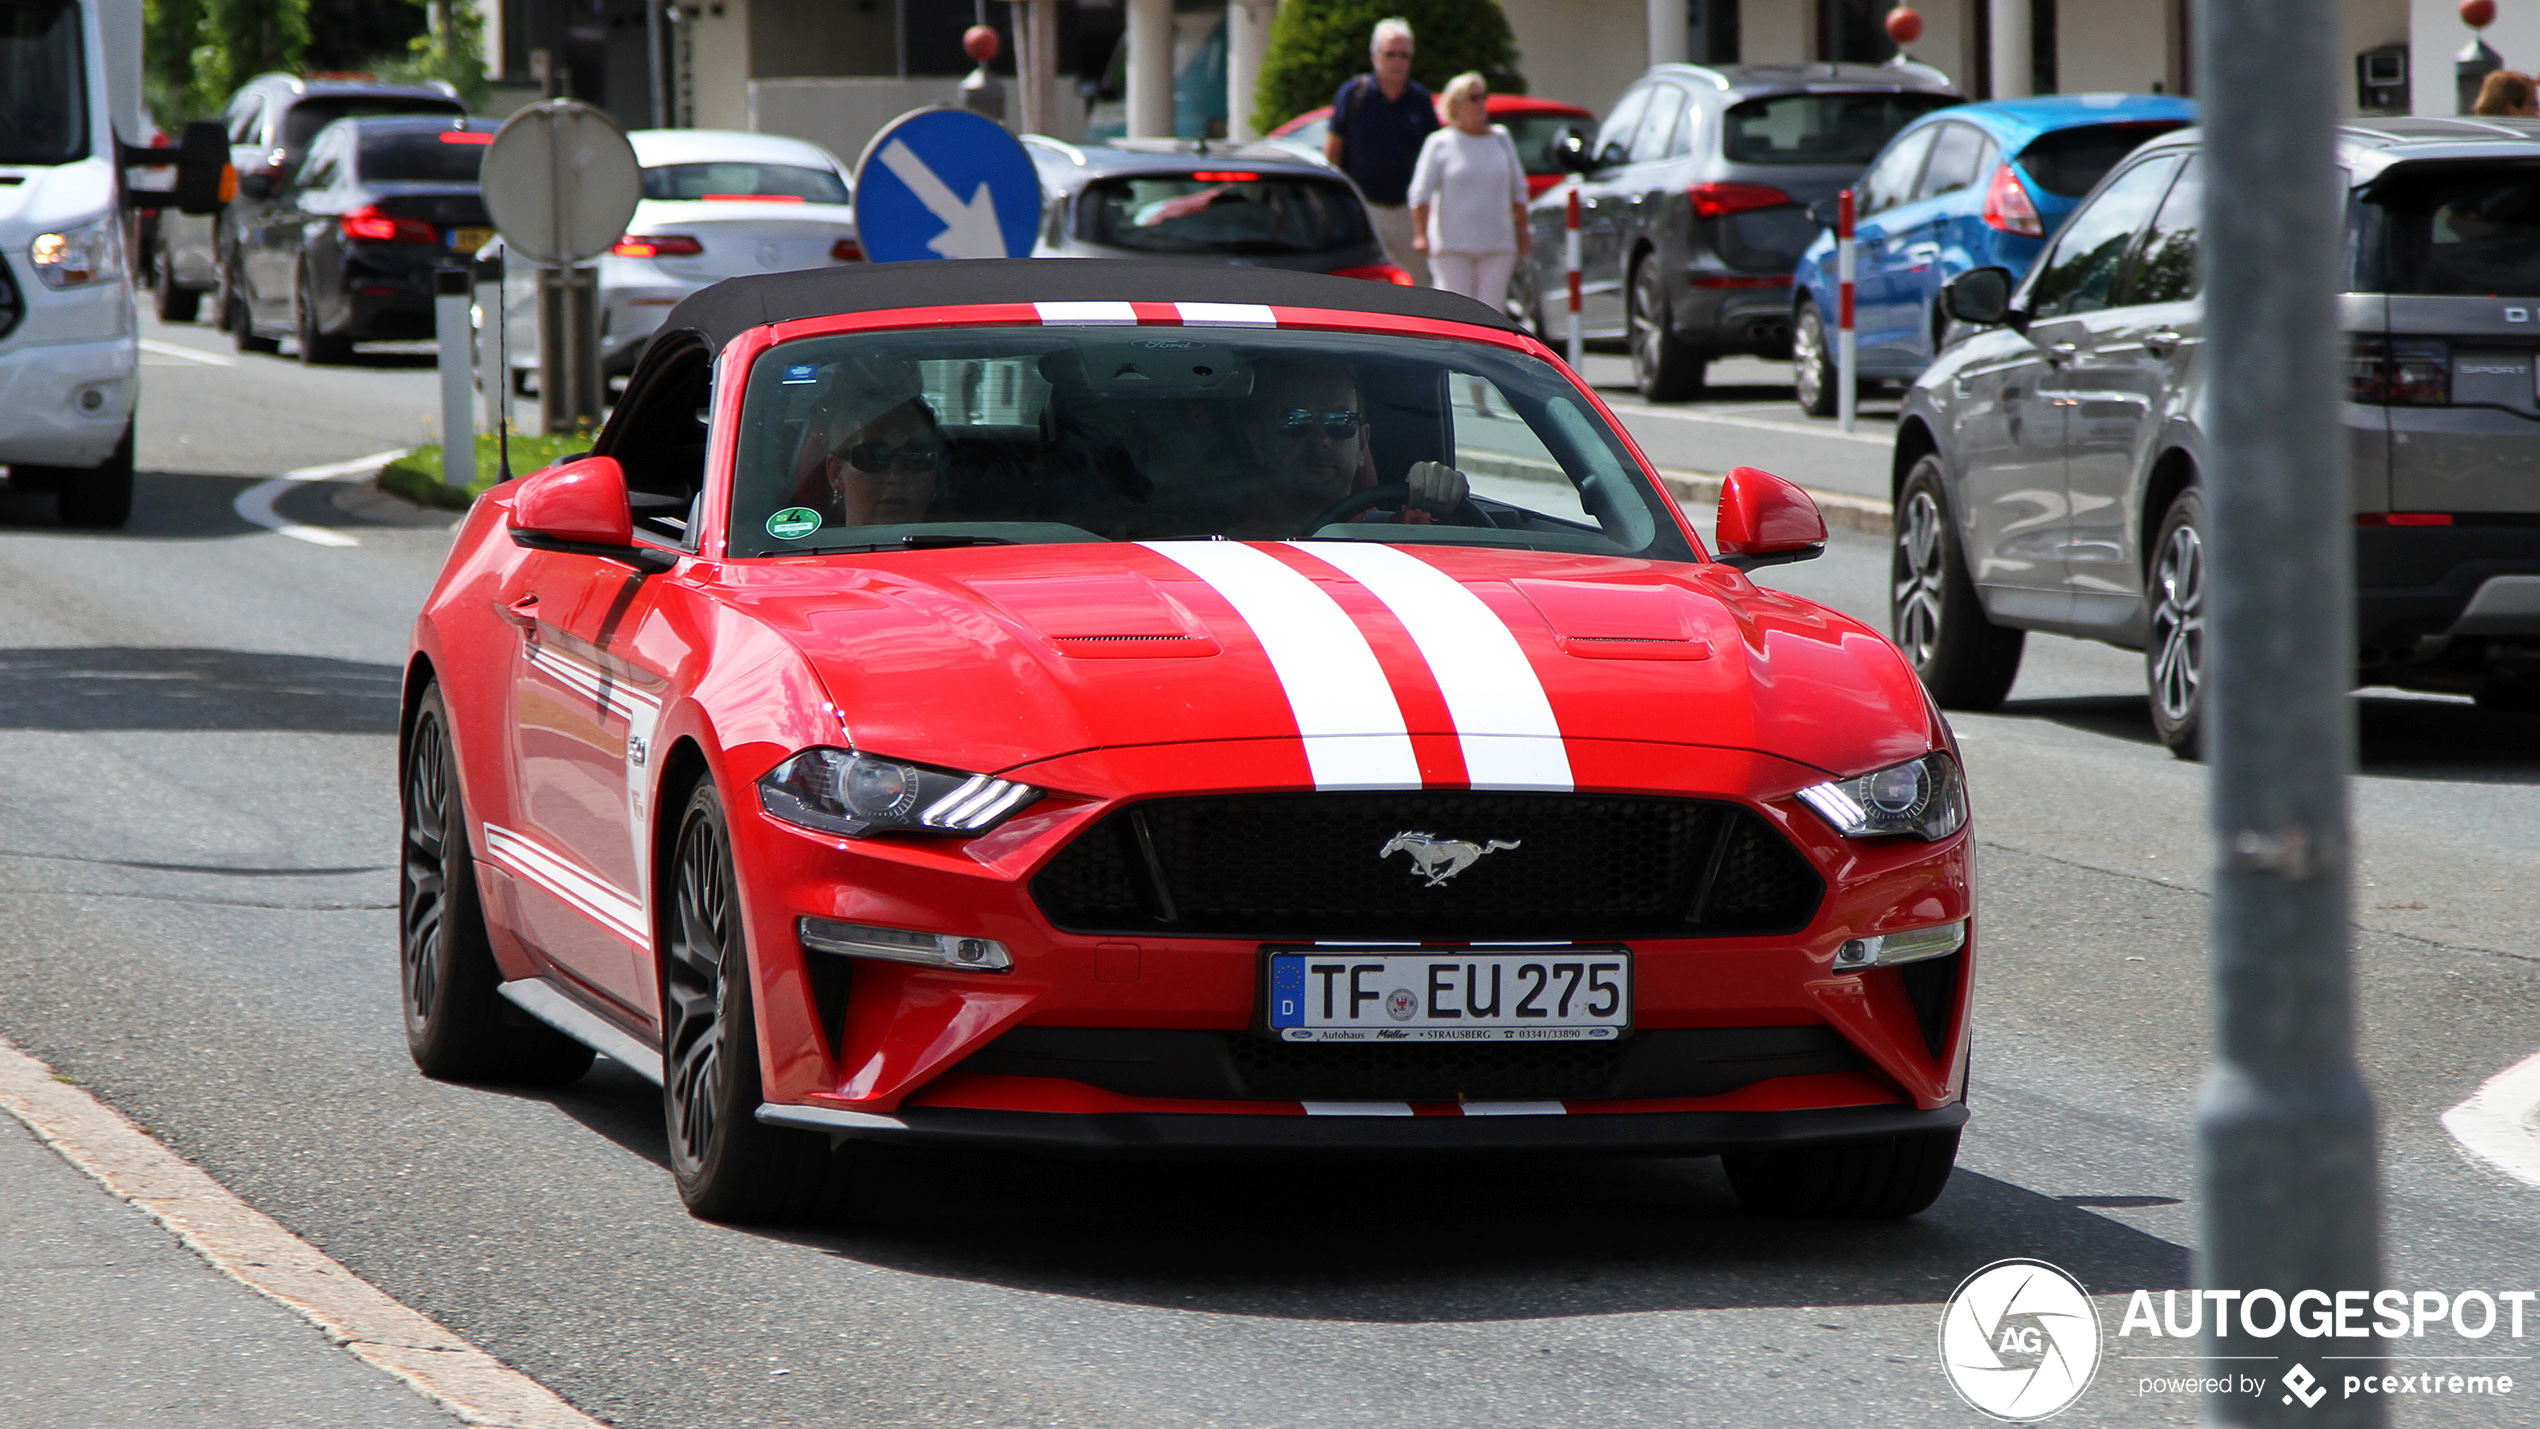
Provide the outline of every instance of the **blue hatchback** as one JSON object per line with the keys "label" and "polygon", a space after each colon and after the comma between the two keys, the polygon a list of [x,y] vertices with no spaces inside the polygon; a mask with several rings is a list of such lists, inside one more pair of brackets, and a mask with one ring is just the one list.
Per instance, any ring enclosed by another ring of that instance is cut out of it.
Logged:
{"label": "blue hatchback", "polygon": [[[1996,265],[2021,275],[2052,233],[2100,178],[2139,143],[2196,121],[2193,102],[2165,95],[2087,94],[1972,103],[1937,111],[1900,130],[1856,183],[1855,327],[1859,374],[1865,378],[1912,380],[1935,358],[1944,328],[1936,299],[1943,281],[1974,267]],[[1829,227],[1804,252],[1794,275],[1793,355],[1798,402],[1812,416],[1835,411],[1835,242]]]}

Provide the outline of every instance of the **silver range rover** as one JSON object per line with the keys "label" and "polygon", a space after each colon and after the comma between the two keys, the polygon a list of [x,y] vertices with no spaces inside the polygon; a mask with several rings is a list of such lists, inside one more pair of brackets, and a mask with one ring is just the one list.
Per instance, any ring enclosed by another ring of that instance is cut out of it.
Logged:
{"label": "silver range rover", "polygon": [[[2014,682],[2026,630],[2074,634],[2144,651],[2153,724],[2174,752],[2196,753],[2201,709],[2203,590],[2199,134],[2185,131],[2148,143],[2102,180],[2023,279],[1996,267],[1963,273],[1944,292],[1957,338],[1906,394],[1894,457],[1893,633],[1943,705],[1981,709],[2000,703]],[[2357,682],[2463,693],[2500,708],[2540,710],[2540,177],[2540,121],[2398,118],[2350,121],[2338,130],[2339,163],[2347,185],[2346,292],[2340,300],[2351,374],[2343,414],[2352,460],[2358,593]]]}

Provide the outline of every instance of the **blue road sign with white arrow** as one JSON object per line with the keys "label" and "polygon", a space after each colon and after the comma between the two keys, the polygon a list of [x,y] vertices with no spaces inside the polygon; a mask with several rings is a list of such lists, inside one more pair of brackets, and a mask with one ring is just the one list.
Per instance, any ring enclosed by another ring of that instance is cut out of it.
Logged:
{"label": "blue road sign with white arrow", "polygon": [[1042,197],[1035,167],[1020,142],[994,121],[964,109],[932,108],[906,113],[883,128],[868,145],[857,166],[854,200],[858,237],[872,261],[1019,257],[1031,254],[1041,215]]}

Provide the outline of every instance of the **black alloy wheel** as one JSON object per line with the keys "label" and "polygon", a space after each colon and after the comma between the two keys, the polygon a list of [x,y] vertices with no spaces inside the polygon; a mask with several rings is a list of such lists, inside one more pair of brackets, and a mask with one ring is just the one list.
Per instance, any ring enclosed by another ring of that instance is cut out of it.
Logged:
{"label": "black alloy wheel", "polygon": [[1837,413],[1839,379],[1821,315],[1812,302],[1802,301],[1794,321],[1792,351],[1794,387],[1799,408],[1808,416],[1823,417]]}
{"label": "black alloy wheel", "polygon": [[2156,733],[2175,756],[2189,760],[2202,757],[2204,612],[2202,606],[2205,565],[2201,534],[2202,507],[2200,490],[2190,486],[2173,501],[2162,522],[2154,546],[2148,584],[2149,638],[2145,653],[2150,710]]}
{"label": "black alloy wheel", "polygon": [[711,779],[700,779],[682,813],[671,870],[672,889],[661,938],[665,1043],[665,1114],[674,1181],[687,1208],[700,1218],[737,1224],[806,1219],[827,1207],[843,1157],[814,1134],[766,1125],[755,1118],[763,1099],[751,982],[728,834],[721,805]]}
{"label": "black alloy wheel", "polygon": [[134,427],[129,419],[117,446],[105,462],[94,468],[60,468],[53,476],[57,517],[67,526],[91,529],[120,529],[128,523],[134,503],[135,471]]}
{"label": "black alloy wheel", "polygon": [[1706,364],[1701,354],[1674,334],[1665,291],[1663,265],[1653,253],[1635,268],[1627,299],[1627,336],[1637,390],[1650,401],[1682,401],[1696,396],[1703,390]]}
{"label": "black alloy wheel", "polygon": [[1935,700],[1947,709],[1990,710],[1999,706],[2014,683],[2023,656],[2025,632],[1989,622],[1967,569],[1949,510],[1944,466],[1937,455],[1927,454],[1915,464],[1898,499],[1893,519],[1890,600],[1891,634]]}
{"label": "black alloy wheel", "polygon": [[488,938],[476,883],[446,706],[437,685],[427,686],[416,706],[402,761],[399,900],[401,1004],[409,1052],[420,1071],[436,1079],[554,1085],[572,1082],[590,1067],[593,1051],[527,1016],[498,995],[501,978]]}
{"label": "black alloy wheel", "polygon": [[202,296],[201,291],[183,286],[176,277],[171,253],[163,241],[153,260],[152,280],[155,315],[164,323],[190,323],[196,321]]}
{"label": "black alloy wheel", "polygon": [[1910,1217],[1929,1207],[1945,1187],[1953,1168],[1961,1132],[1955,1130],[1909,1133],[1859,1143],[1723,1154],[1723,1168],[1742,1204],[1751,1212],[1778,1217],[1871,1220]]}
{"label": "black alloy wheel", "polygon": [[299,360],[304,365],[339,365],[349,361],[352,355],[353,345],[349,337],[325,332],[316,312],[315,299],[309,270],[303,264],[295,284],[294,307]]}
{"label": "black alloy wheel", "polygon": [[223,269],[220,309],[233,338],[235,349],[242,353],[272,353],[279,350],[279,340],[258,334],[255,327],[252,308],[241,276],[234,262]]}

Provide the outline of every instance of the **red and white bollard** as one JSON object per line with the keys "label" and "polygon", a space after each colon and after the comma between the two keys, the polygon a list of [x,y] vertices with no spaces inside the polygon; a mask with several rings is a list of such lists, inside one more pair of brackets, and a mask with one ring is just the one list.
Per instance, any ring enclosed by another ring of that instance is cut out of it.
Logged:
{"label": "red and white bollard", "polygon": [[1839,430],[1848,433],[1854,430],[1856,415],[1856,383],[1855,288],[1856,271],[1855,216],[1855,194],[1848,188],[1838,196],[1837,244],[1838,312],[1836,373]]}
{"label": "red and white bollard", "polygon": [[1582,253],[1581,220],[1582,207],[1578,184],[1573,179],[1567,197],[1564,249],[1567,280],[1568,325],[1567,332],[1567,360],[1575,372],[1581,366],[1583,359],[1581,276]]}

